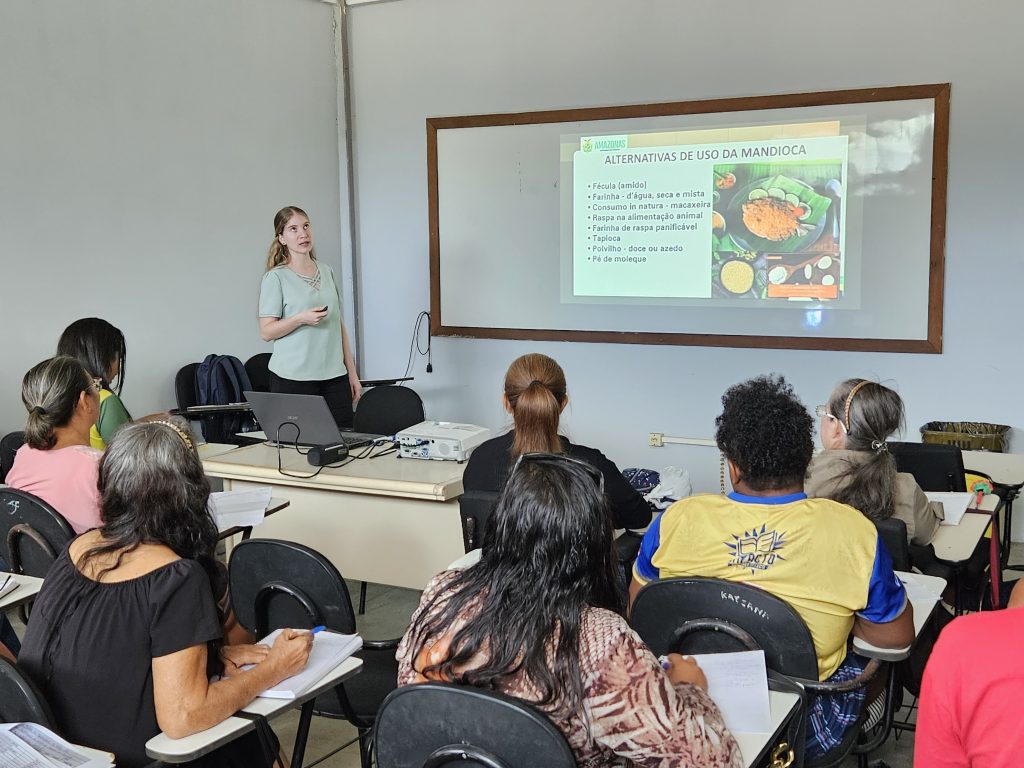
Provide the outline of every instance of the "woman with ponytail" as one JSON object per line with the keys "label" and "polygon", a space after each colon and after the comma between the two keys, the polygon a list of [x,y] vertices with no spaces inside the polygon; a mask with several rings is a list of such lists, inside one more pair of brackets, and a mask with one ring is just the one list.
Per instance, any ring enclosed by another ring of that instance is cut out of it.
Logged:
{"label": "woman with ponytail", "polygon": [[259,326],[261,338],[274,344],[269,366],[271,392],[324,396],[338,427],[351,427],[353,423],[353,403],[357,401],[362,391],[349,338],[344,326],[340,294],[331,267],[316,260],[311,226],[306,212],[295,206],[286,206],[274,216],[274,237],[271,242],[259,297]]}
{"label": "woman with ponytail", "polygon": [[464,489],[497,492],[503,488],[510,469],[517,458],[523,454],[536,452],[564,454],[592,465],[602,473],[611,508],[612,522],[615,528],[637,529],[646,527],[651,521],[653,509],[626,481],[614,463],[597,450],[573,443],[559,434],[560,415],[568,402],[565,374],[558,363],[546,355],[534,353],[518,357],[510,366],[505,377],[502,401],[507,412],[511,414],[514,422],[512,430],[477,447],[470,456],[463,479]]}
{"label": "woman with ponytail", "polygon": [[55,508],[78,533],[100,526],[100,503],[97,481],[98,463],[103,452],[90,447],[90,431],[96,423],[100,410],[100,382],[94,378],[73,357],[59,356],[38,364],[28,371],[23,379],[22,400],[28,412],[25,434],[26,442],[18,451],[12,468],[6,479],[7,485],[39,497]]}
{"label": "woman with ponytail", "polygon": [[929,502],[911,474],[897,472],[895,460],[888,451],[887,439],[904,425],[904,405],[898,393],[878,383],[863,379],[849,379],[839,384],[831,395],[827,405],[818,407],[822,452],[811,461],[805,483],[807,496],[828,498],[853,506],[874,522],[894,517],[905,522],[910,543],[922,546],[930,542],[942,518],[941,506]]}

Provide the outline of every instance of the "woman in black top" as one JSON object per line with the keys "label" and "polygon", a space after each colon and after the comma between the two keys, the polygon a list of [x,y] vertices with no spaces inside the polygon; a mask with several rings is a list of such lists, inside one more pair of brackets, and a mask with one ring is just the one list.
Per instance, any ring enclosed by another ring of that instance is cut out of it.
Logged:
{"label": "woman in black top", "polygon": [[613,462],[596,449],[574,444],[558,433],[560,414],[568,402],[564,372],[556,361],[543,354],[532,353],[517,358],[510,366],[505,376],[503,402],[514,421],[514,429],[477,447],[470,456],[463,478],[463,485],[466,491],[500,491],[516,458],[521,454],[533,452],[562,453],[591,464],[603,473],[606,493],[610,502],[614,528],[639,529],[646,527],[652,519],[653,507],[627,482]]}
{"label": "woman in black top", "polygon": [[[286,631],[269,650],[264,646],[220,646],[222,618],[214,601],[211,579],[218,575],[213,556],[218,531],[207,509],[209,486],[189,434],[169,421],[122,426],[110,443],[99,466],[102,526],[77,537],[52,565],[33,609],[18,663],[38,684],[53,709],[57,727],[70,741],[115,753],[118,766],[146,766],[145,742],[162,731],[176,739],[213,726],[250,702],[257,694],[304,668],[313,639],[309,632]],[[251,754],[252,742],[236,741],[221,748],[237,754]],[[224,765],[230,758],[219,750],[204,758],[207,765]],[[227,667],[231,677],[211,684],[208,677]],[[257,664],[248,672],[238,668],[245,663]]]}

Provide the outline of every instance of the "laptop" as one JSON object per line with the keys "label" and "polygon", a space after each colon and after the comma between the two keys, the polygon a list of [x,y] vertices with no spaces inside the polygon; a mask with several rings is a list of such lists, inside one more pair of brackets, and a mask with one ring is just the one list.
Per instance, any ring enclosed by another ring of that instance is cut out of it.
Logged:
{"label": "laptop", "polygon": [[367,445],[383,436],[339,430],[324,397],[316,395],[307,395],[246,391],[242,393],[249,404],[268,441],[287,446],[331,445],[344,442],[350,450]]}

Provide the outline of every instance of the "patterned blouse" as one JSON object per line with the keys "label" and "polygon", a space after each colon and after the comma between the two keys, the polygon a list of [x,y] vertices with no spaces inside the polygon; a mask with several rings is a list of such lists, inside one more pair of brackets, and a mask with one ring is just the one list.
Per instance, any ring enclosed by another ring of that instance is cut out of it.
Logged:
{"label": "patterned blouse", "polygon": [[[625,768],[633,765],[651,768],[738,768],[744,764],[738,745],[725,726],[717,707],[702,689],[690,684],[672,684],[654,656],[620,616],[604,609],[588,608],[583,614],[580,632],[580,664],[584,685],[584,711],[566,714],[554,708],[543,709],[566,737],[580,768]],[[413,667],[413,661],[423,650],[411,648],[411,628],[398,647],[399,686],[426,680]],[[522,672],[507,683],[501,692],[529,701],[540,700],[540,692]],[[434,579],[427,588],[410,626],[417,626],[424,608],[456,573],[448,570]],[[427,638],[427,649],[445,643],[444,638]]]}

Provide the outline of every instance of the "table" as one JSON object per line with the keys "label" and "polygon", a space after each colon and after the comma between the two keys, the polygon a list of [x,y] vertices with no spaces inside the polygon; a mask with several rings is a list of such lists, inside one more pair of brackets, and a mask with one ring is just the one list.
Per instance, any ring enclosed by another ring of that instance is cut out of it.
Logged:
{"label": "table", "polygon": [[0,610],[6,610],[18,607],[33,600],[41,589],[44,579],[40,578],[12,573],[11,578],[18,582],[19,586],[0,597]]}
{"label": "table", "polygon": [[[786,725],[790,717],[799,704],[799,696],[794,693],[769,690],[769,700],[771,713],[772,733],[733,732],[741,751],[745,766],[753,766],[760,762],[775,745],[777,738]],[[797,745],[790,745],[793,749]]]}
{"label": "table", "polygon": [[317,471],[293,448],[280,448],[283,470],[303,477],[284,476],[278,472],[278,447],[258,443],[204,459],[204,468],[208,476],[222,478],[226,490],[271,485],[275,496],[291,501],[290,514],[267,520],[257,529],[256,536],[285,539],[308,545],[328,557],[346,578],[420,590],[439,572],[464,553],[457,497],[463,492],[462,479],[465,464],[400,458],[393,454],[371,459],[356,459],[339,468],[324,467],[315,477],[307,477]]}
{"label": "table", "polygon": [[[149,757],[171,763],[181,763],[198,758],[231,741],[254,728],[253,720],[235,715],[208,729],[180,739],[172,739],[161,733],[146,742],[146,752]],[[355,657],[349,657],[324,676],[318,684],[294,700],[257,698],[240,711],[247,713],[261,715],[269,720],[296,706],[311,704],[316,696],[351,678],[361,670],[362,660]]]}
{"label": "table", "polygon": [[[915,641],[930,618],[946,586],[946,579],[916,573],[896,571],[897,575],[906,586],[909,600],[913,609],[914,635]],[[853,637],[853,646],[858,653],[866,657],[893,662],[909,658],[914,643],[904,648],[894,649],[875,646],[860,638]]]}

